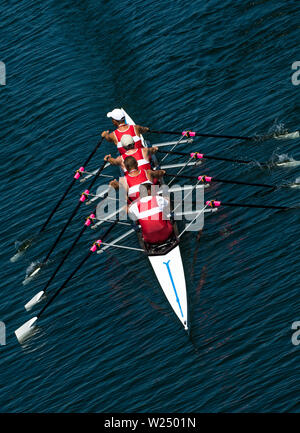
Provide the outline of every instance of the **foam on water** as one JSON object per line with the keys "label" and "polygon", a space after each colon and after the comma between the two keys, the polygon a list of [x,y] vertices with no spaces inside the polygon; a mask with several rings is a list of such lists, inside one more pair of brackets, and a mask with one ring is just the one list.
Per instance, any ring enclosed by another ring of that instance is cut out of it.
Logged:
{"label": "foam on water", "polygon": [[295,159],[287,154],[279,154],[281,155],[277,155],[277,161],[273,161],[276,166],[285,167],[296,167],[300,165],[300,161],[295,160]]}

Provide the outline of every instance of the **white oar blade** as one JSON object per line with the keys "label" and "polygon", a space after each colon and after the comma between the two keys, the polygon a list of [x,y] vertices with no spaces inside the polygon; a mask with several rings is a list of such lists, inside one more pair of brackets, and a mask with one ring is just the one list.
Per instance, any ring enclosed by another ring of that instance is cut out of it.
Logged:
{"label": "white oar blade", "polygon": [[25,285],[32,281],[33,278],[37,275],[41,268],[41,266],[38,267],[31,273],[27,275],[23,281],[23,283],[21,284]]}
{"label": "white oar blade", "polygon": [[34,330],[35,324],[35,322],[39,319],[36,317],[34,317],[25,323],[15,331],[15,334],[19,342],[22,342],[25,338],[29,336],[30,333]]}
{"label": "white oar blade", "polygon": [[276,166],[281,167],[295,167],[300,165],[300,161],[294,160],[290,160],[292,161],[280,162],[276,163]]}
{"label": "white oar blade", "polygon": [[25,254],[25,251],[20,251],[22,252],[17,252],[15,255],[10,258],[10,262],[14,263],[15,262],[22,256]]}
{"label": "white oar blade", "polygon": [[40,271],[41,267],[39,267],[35,269],[28,277],[28,278],[32,278],[33,277]]}
{"label": "white oar blade", "polygon": [[44,291],[40,291],[28,302],[24,306],[27,311],[31,310],[35,305],[41,301],[44,296],[45,292]]}
{"label": "white oar blade", "polygon": [[299,138],[300,134],[299,131],[295,131],[295,132],[288,133],[280,135],[273,137],[276,139],[294,139]]}

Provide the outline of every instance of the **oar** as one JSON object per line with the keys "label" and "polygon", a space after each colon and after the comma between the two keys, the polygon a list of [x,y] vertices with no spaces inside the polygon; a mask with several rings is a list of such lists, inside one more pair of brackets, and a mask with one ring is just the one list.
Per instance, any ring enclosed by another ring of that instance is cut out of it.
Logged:
{"label": "oar", "polygon": [[203,137],[220,138],[237,140],[254,141],[265,140],[274,138],[277,139],[290,139],[299,138],[299,131],[295,131],[290,133],[286,132],[282,133],[283,134],[275,135],[277,133],[258,136],[259,135],[253,136],[247,136],[225,135],[221,134],[203,133],[186,130],[187,131],[166,131],[148,130],[149,133],[163,134],[172,135],[181,135],[187,137]]}
{"label": "oar", "polygon": [[[105,160],[99,169],[98,169],[97,173],[92,180],[89,185],[87,189],[82,193],[78,202],[75,208],[67,221],[50,249],[43,263],[42,263],[32,272],[26,277],[26,279],[30,278],[37,274],[40,270],[43,265],[47,262],[50,256],[59,242],[65,231],[71,222],[78,211],[82,203],[85,201],[89,194],[90,190],[93,186],[100,174],[102,172],[106,165],[106,161]],[[103,199],[107,198],[108,193],[104,194]]]}
{"label": "oar", "polygon": [[215,200],[210,200],[212,201],[206,201],[206,205],[209,207],[216,208],[222,206],[242,207],[251,208],[269,209],[282,210],[297,209],[300,207],[298,206],[293,207],[285,206],[281,206],[263,205],[247,204],[241,203],[237,203],[223,202]]}
{"label": "oar", "polygon": [[188,153],[176,151],[161,150],[159,147],[158,152],[181,156],[186,156],[191,157],[197,159],[207,159],[223,161],[236,163],[245,164],[257,163],[258,164],[265,167],[267,164],[263,162],[263,163],[251,160],[244,160],[228,158],[211,155],[204,154],[197,152]]}
{"label": "oar", "polygon": [[82,166],[77,170],[76,171],[72,181],[71,182],[63,195],[60,199],[55,206],[47,219],[43,225],[40,230],[40,233],[43,232],[55,213],[57,211],[61,204],[64,200],[75,183],[81,176],[85,169],[85,168],[96,152],[102,143],[103,139],[103,137],[102,137],[93,150]]}
{"label": "oar", "polygon": [[[254,183],[245,182],[236,180],[231,180],[221,179],[213,177],[203,175],[199,176],[181,175],[179,175],[176,177],[185,179],[198,180],[205,184],[212,183],[210,182],[224,183],[242,185],[254,186],[259,187],[269,188],[274,190],[280,187],[268,184]],[[167,173],[163,176],[168,176],[172,177],[176,175],[175,174]]]}
{"label": "oar", "polygon": [[245,136],[225,135],[207,133],[203,133],[190,131],[164,131],[150,130],[147,132],[152,133],[160,134],[175,135],[181,135],[189,137],[199,136],[201,137],[222,138],[231,139],[248,140],[248,141],[257,139],[257,137],[253,136],[254,137]]}
{"label": "oar", "polygon": [[[80,168],[76,170],[75,174],[71,182],[68,186],[64,193],[54,207],[47,219],[44,223],[39,232],[42,233],[46,228],[52,218],[72,188],[76,181],[76,180],[80,178],[84,171],[86,166],[92,158],[100,146],[104,138],[102,137],[84,163]],[[17,252],[11,261],[15,261],[15,257],[26,251],[31,244],[33,239],[25,239],[19,247]]]}
{"label": "oar", "polygon": [[117,223],[119,221],[115,220],[103,235],[101,240],[94,242],[88,253],[72,272],[62,285],[54,294],[45,305],[37,315],[26,322],[20,327],[15,331],[15,334],[19,342],[20,342],[33,330],[36,325],[37,320],[40,318],[45,311],[59,294],[66,286],[72,278],[84,264],[94,251],[95,252],[101,248],[102,241],[104,240],[113,228]]}
{"label": "oar", "polygon": [[95,209],[94,211],[86,220],[84,225],[79,233],[76,237],[74,241],[71,246],[58,265],[48,281],[42,291],[38,292],[30,301],[25,304],[25,309],[28,311],[32,308],[43,299],[46,294],[48,288],[50,284],[53,280],[59,270],[62,266],[65,261],[75,247],[77,243],[86,230],[95,219],[95,213],[94,215]]}

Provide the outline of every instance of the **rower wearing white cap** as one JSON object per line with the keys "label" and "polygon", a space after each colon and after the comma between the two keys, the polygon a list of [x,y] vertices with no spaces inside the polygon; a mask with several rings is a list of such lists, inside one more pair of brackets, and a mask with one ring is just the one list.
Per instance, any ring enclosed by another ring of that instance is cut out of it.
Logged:
{"label": "rower wearing white cap", "polygon": [[149,128],[137,125],[130,125],[126,124],[125,119],[125,115],[124,110],[116,108],[111,112],[107,113],[107,117],[111,118],[113,125],[118,128],[111,133],[108,131],[103,131],[102,135],[107,141],[115,143],[121,155],[126,152],[121,142],[123,135],[129,135],[133,138],[134,142],[135,148],[142,148],[143,146],[141,139],[141,135],[149,131]]}
{"label": "rower wearing white cap", "polygon": [[147,170],[152,168],[151,165],[151,156],[158,151],[158,147],[144,148],[135,149],[135,143],[132,136],[127,134],[124,134],[121,139],[121,143],[124,149],[125,149],[125,153],[116,158],[112,158],[110,154],[105,156],[104,160],[108,162],[112,165],[116,165],[121,167],[126,174],[127,170],[124,163],[126,156],[133,156],[137,160],[139,169]]}

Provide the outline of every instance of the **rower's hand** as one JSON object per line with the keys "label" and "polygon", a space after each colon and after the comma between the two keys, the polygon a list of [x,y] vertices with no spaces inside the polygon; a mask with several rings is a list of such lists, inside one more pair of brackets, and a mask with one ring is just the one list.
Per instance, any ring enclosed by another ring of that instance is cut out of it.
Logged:
{"label": "rower's hand", "polygon": [[107,155],[105,155],[104,160],[104,161],[109,162],[107,161],[111,158],[111,154]]}
{"label": "rower's hand", "polygon": [[105,131],[104,130],[101,134],[101,135],[104,139],[109,133],[109,130]]}
{"label": "rower's hand", "polygon": [[158,147],[157,146],[153,146],[152,148],[155,154],[158,150]]}
{"label": "rower's hand", "polygon": [[115,190],[119,189],[119,182],[115,179],[111,181],[110,181],[109,185],[115,189],[117,189]]}

